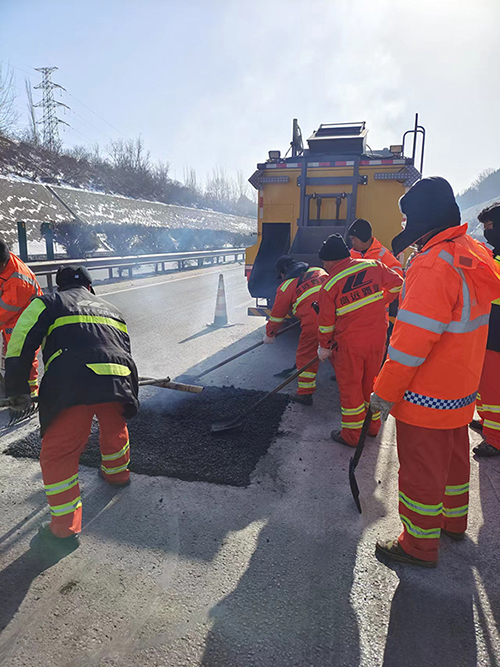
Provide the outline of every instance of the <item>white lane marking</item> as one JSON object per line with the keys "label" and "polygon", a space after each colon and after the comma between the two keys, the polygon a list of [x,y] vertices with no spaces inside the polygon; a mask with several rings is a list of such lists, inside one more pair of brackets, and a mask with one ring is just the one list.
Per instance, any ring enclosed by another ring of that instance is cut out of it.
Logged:
{"label": "white lane marking", "polygon": [[[199,278],[216,273],[220,273],[222,269],[218,269],[213,271],[206,271],[202,274],[194,275],[187,276],[170,280],[166,280],[152,283],[145,285],[136,286],[124,289],[111,291],[107,292],[98,292],[97,295],[102,296],[117,294],[121,294],[126,292],[154,287],[165,284],[169,283],[173,283],[185,280]],[[240,266],[226,270],[229,271],[241,270]]]}

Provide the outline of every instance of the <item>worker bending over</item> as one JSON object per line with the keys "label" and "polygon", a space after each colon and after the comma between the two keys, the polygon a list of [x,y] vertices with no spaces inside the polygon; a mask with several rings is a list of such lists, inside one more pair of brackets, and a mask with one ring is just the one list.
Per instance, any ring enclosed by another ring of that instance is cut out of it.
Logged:
{"label": "worker bending over", "polygon": [[51,512],[51,521],[43,524],[38,533],[38,545],[47,553],[62,556],[78,547],[82,521],[82,504],[78,482],[79,458],[86,445],[94,414],[99,420],[102,464],[99,474],[109,484],[121,486],[129,483],[129,438],[125,420],[134,416],[138,408],[138,382],[137,371],[131,355],[129,338],[123,317],[115,307],[94,294],[89,273],[84,267],[59,268],[56,278],[58,293],[35,298],[21,316],[14,330],[7,350],[6,367],[6,392],[15,409],[24,410],[31,404],[28,381],[33,354],[44,339],[43,357],[45,370],[41,385],[39,401],[42,444],[40,460],[44,486]]}
{"label": "worker bending over", "polygon": [[[352,224],[349,228],[348,233],[352,245],[351,256],[356,259],[374,259],[380,261],[404,278],[403,269],[398,259],[373,236],[371,224],[366,220],[358,218]],[[399,297],[398,295],[394,300],[388,304],[388,308],[389,328],[388,332],[390,337],[397,314]]]}
{"label": "worker bending over", "polygon": [[[5,356],[8,343],[10,339],[15,326],[22,313],[29,304],[33,297],[41,295],[42,291],[33,273],[17,256],[10,252],[8,245],[0,239],[0,329],[3,339],[3,347],[2,354]],[[34,398],[38,393],[38,367],[37,350],[35,350],[31,362],[31,367],[29,379],[30,393]]]}
{"label": "worker bending over", "polygon": [[407,219],[406,228],[391,242],[395,254],[414,244],[418,250],[407,270],[401,305],[389,348],[388,357],[377,379],[371,401],[372,409],[381,411],[383,418],[390,411],[396,418],[399,471],[399,510],[404,532],[396,539],[377,542],[377,552],[397,561],[428,567],[437,565],[439,539],[442,532],[455,540],[463,539],[467,524],[469,485],[469,444],[468,425],[472,418],[486,347],[491,301],[500,297],[500,275],[490,252],[466,234],[468,225],[460,225],[460,214],[451,186],[443,178],[433,177],[418,181],[400,200],[400,207]]}
{"label": "worker bending over", "polygon": [[[482,457],[500,456],[500,299],[493,300],[489,322],[488,336],[484,363],[477,396],[476,408],[480,416],[480,421],[475,420],[471,421],[471,428],[483,433],[484,441],[472,450],[476,455]],[[478,216],[478,220],[484,225],[484,235],[486,239],[493,247],[492,255],[500,269],[500,201],[485,209]]]}
{"label": "worker bending over", "polygon": [[[327,277],[327,273],[321,268],[310,268],[306,263],[296,262],[292,256],[284,255],[278,259],[276,266],[277,277],[282,281],[278,288],[273,308],[266,327],[266,333],[263,340],[265,344],[274,343],[276,334],[284,321],[288,313],[293,314],[300,322],[301,330],[296,357],[297,368],[304,366],[317,355],[318,337],[318,325],[317,304],[318,294],[324,281]],[[312,405],[314,392],[316,387],[316,377],[319,361],[298,376],[298,392],[291,400],[306,405]]]}
{"label": "worker bending over", "polygon": [[[387,331],[386,304],[400,292],[403,282],[402,277],[378,261],[353,259],[342,237],[337,234],[328,237],[319,251],[319,256],[329,274],[319,294],[319,342],[318,357],[324,362],[332,353],[331,348],[334,343],[338,345],[334,359],[334,364],[340,396],[342,418],[341,431],[332,431],[331,436],[334,441],[353,447],[357,446],[361,429],[373,387],[374,379],[379,371],[384,355]],[[370,436],[376,436],[380,427],[380,414],[375,410],[369,429]]]}

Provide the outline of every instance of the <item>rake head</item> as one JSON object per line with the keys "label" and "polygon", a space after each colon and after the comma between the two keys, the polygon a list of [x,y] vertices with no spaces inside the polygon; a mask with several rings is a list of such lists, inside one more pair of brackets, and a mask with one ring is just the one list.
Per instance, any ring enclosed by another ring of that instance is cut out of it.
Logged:
{"label": "rake head", "polygon": [[28,409],[21,411],[16,411],[9,408],[9,414],[10,418],[8,424],[3,428],[8,429],[12,427],[25,420],[29,419],[33,416],[38,412],[38,404],[33,402]]}

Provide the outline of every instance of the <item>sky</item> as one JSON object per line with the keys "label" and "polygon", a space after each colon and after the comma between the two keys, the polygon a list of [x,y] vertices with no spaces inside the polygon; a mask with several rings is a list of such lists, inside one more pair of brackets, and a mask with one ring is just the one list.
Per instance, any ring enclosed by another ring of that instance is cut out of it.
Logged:
{"label": "sky", "polygon": [[169,162],[172,175],[181,181],[186,168],[195,168],[201,182],[216,164],[234,175],[239,170],[249,177],[271,149],[288,150],[293,118],[298,118],[305,139],[321,124],[365,120],[369,129],[368,142],[373,150],[401,142],[403,132],[413,126],[415,111],[427,133],[424,175],[441,175],[449,179],[456,192],[463,191],[484,168],[500,168],[500,136],[495,123],[500,101],[500,1],[494,0],[207,0],[0,0],[0,61],[15,72],[18,110],[25,115],[24,79],[28,77],[35,86],[41,79],[34,67],[58,66],[52,78],[68,91],[57,98],[72,108],[60,117],[72,126],[61,133],[65,146],[99,144],[104,147],[112,139],[142,137],[153,158]]}

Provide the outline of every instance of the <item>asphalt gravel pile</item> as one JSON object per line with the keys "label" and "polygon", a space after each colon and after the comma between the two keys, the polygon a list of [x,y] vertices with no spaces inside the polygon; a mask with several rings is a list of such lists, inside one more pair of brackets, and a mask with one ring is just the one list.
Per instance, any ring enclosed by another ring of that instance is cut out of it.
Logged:
{"label": "asphalt gravel pile", "polygon": [[[162,389],[141,391],[141,411],[129,424],[131,451],[130,471],[152,476],[166,476],[191,481],[199,481],[236,486],[247,486],[258,461],[267,451],[278,432],[282,415],[289,401],[288,395],[273,395],[259,407],[257,412],[248,416],[245,420],[242,428],[213,435],[210,430],[213,421],[233,418],[245,408],[263,396],[264,392],[238,389],[231,387],[208,387],[199,395],[181,394]],[[38,458],[40,453],[40,439],[37,431],[11,441],[5,453],[18,458]],[[79,460],[82,464],[93,467],[99,467],[100,461],[97,424],[95,422],[87,447]]]}

